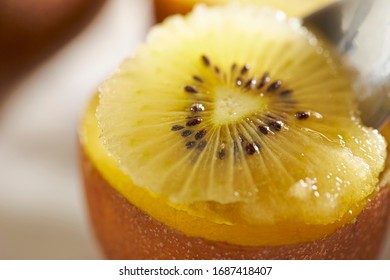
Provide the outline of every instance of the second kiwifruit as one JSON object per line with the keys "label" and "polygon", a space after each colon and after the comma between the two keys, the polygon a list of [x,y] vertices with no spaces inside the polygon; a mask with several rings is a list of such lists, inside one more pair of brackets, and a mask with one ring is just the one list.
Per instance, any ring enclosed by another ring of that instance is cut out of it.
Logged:
{"label": "second kiwifruit", "polygon": [[104,0],[26,0],[20,1],[4,0],[0,2],[0,89],[12,82],[18,77],[50,55],[84,27],[96,13],[104,3]]}

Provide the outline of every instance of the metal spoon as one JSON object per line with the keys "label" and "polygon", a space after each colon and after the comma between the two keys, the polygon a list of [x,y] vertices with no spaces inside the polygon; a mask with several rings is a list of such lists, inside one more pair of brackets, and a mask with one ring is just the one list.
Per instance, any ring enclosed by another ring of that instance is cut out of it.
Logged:
{"label": "metal spoon", "polygon": [[303,18],[303,22],[308,28],[321,33],[328,41],[334,45],[343,57],[348,65],[353,67],[357,71],[358,76],[354,84],[355,93],[356,93],[362,120],[365,125],[380,128],[390,116],[390,0],[341,0]]}

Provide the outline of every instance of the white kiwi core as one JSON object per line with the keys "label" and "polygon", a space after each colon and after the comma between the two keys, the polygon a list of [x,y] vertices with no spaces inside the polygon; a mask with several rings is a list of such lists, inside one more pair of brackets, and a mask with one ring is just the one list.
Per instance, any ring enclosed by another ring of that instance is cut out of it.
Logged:
{"label": "white kiwi core", "polygon": [[215,103],[214,114],[212,119],[215,125],[220,125],[229,124],[235,123],[240,121],[244,118],[252,115],[257,112],[265,112],[268,104],[267,99],[259,94],[258,96],[249,95],[244,93],[238,89],[234,89],[227,87],[217,87],[215,90]]}

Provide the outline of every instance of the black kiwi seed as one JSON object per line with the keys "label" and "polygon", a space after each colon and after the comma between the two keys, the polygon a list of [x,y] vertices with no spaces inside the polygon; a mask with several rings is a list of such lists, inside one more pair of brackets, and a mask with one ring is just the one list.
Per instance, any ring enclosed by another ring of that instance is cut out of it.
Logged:
{"label": "black kiwi seed", "polygon": [[189,93],[198,93],[198,91],[192,86],[188,85],[187,84],[184,88],[185,91]]}
{"label": "black kiwi seed", "polygon": [[216,74],[220,74],[220,68],[218,66],[214,66],[214,70]]}
{"label": "black kiwi seed", "polygon": [[258,127],[260,131],[260,132],[264,134],[265,135],[267,135],[270,130],[271,129],[267,126],[260,126]]}
{"label": "black kiwi seed", "polygon": [[200,77],[196,76],[193,76],[193,79],[198,82],[203,83],[203,81]]}
{"label": "black kiwi seed", "polygon": [[264,86],[270,82],[270,78],[268,73],[267,72],[265,73],[264,74],[260,80],[260,82],[257,88],[260,89],[264,87]]}
{"label": "black kiwi seed", "polygon": [[205,108],[202,104],[198,103],[195,103],[190,106],[190,111],[193,112],[201,112],[205,110]]}
{"label": "black kiwi seed", "polygon": [[172,126],[171,130],[174,131],[178,131],[184,129],[184,126],[179,125],[176,125]]}
{"label": "black kiwi seed", "polygon": [[288,90],[282,90],[284,91],[280,92],[280,95],[283,96],[289,95],[293,93],[293,90],[292,90],[286,89]]}
{"label": "black kiwi seed", "polygon": [[249,68],[249,65],[244,65],[241,70],[241,74],[244,75],[248,72]]}
{"label": "black kiwi seed", "polygon": [[194,147],[196,143],[195,141],[190,141],[185,144],[188,150],[189,149],[190,149]]}
{"label": "black kiwi seed", "polygon": [[195,117],[197,118],[192,119],[188,121],[187,121],[186,125],[189,126],[195,126],[201,123],[202,121],[203,120],[199,117]]}
{"label": "black kiwi seed", "polygon": [[295,115],[295,117],[300,120],[304,120],[309,118],[310,117],[310,113],[308,112],[298,111],[300,112],[296,112]]}
{"label": "black kiwi seed", "polygon": [[253,79],[250,79],[246,82],[244,87],[248,89],[249,89],[253,86],[256,85],[256,80],[252,78]]}
{"label": "black kiwi seed", "polygon": [[271,130],[276,131],[280,131],[283,125],[283,122],[281,121],[273,121],[269,123],[269,128],[270,126]]}
{"label": "black kiwi seed", "polygon": [[231,66],[231,70],[233,73],[236,69],[237,68],[237,64],[235,63],[234,62]]}
{"label": "black kiwi seed", "polygon": [[237,78],[236,81],[236,86],[241,87],[243,83],[242,79],[241,78]]}
{"label": "black kiwi seed", "polygon": [[255,144],[250,143],[245,146],[245,150],[248,155],[252,155],[259,152],[259,149],[257,145]]}
{"label": "black kiwi seed", "polygon": [[206,66],[210,66],[210,61],[208,57],[204,55],[203,54],[201,58],[202,60],[205,65]]}
{"label": "black kiwi seed", "polygon": [[183,131],[181,135],[184,137],[187,137],[189,136],[194,132],[190,130],[186,130],[184,131]]}
{"label": "black kiwi seed", "polygon": [[280,80],[278,80],[276,81],[270,85],[268,86],[267,91],[268,92],[273,92],[280,88],[282,85],[282,81]]}
{"label": "black kiwi seed", "polygon": [[190,119],[199,118],[201,117],[197,115],[193,116],[195,115],[189,115],[191,116],[187,116],[186,119]]}
{"label": "black kiwi seed", "polygon": [[219,150],[218,154],[218,158],[221,160],[225,159],[226,155],[226,152],[224,148],[220,149],[222,150]]}
{"label": "black kiwi seed", "polygon": [[207,143],[205,140],[201,140],[203,141],[200,141],[197,147],[197,149],[202,150],[206,147]]}
{"label": "black kiwi seed", "polygon": [[200,131],[195,134],[195,139],[198,140],[202,139],[206,134],[208,132],[204,129]]}

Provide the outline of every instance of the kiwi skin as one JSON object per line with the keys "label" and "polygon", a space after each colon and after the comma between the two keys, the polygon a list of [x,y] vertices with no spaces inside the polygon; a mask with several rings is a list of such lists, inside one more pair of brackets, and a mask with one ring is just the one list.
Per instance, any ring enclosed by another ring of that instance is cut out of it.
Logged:
{"label": "kiwi skin", "polygon": [[[89,213],[94,231],[105,256],[109,259],[375,259],[380,252],[385,235],[390,211],[390,190],[388,186],[382,187],[372,200],[366,207],[353,224],[347,224],[333,233],[318,241],[278,247],[248,247],[207,240],[201,238],[189,237],[164,225],[146,214],[130,203],[105,180],[85,153],[82,144],[80,144],[80,158]],[[383,131],[383,135],[390,136],[390,121]]]}

